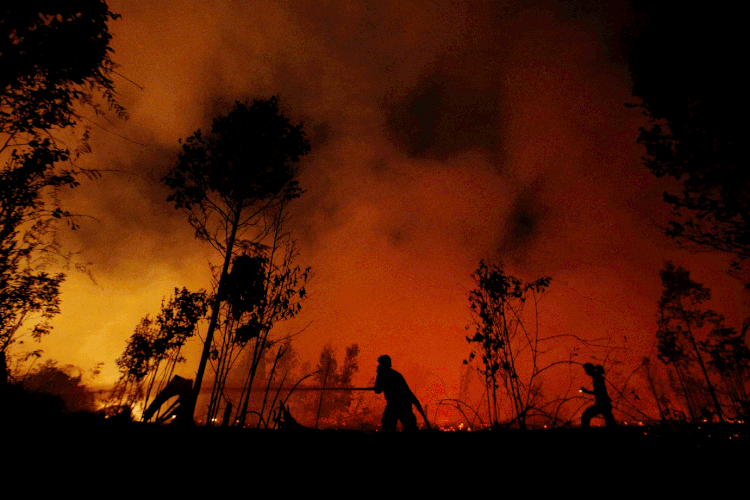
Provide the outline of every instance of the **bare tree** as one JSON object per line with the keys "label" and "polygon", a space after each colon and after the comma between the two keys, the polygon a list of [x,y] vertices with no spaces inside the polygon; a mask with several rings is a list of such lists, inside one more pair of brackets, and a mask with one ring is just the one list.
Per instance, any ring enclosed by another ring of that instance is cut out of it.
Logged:
{"label": "bare tree", "polygon": [[[547,367],[542,368],[539,363],[541,337],[538,326],[538,301],[549,285],[550,278],[544,277],[530,283],[506,274],[502,266],[487,265],[483,260],[473,276],[477,287],[469,293],[470,309],[474,320],[470,326],[474,331],[474,335],[465,337],[474,348],[465,364],[477,357],[481,360],[480,372],[484,377],[487,394],[490,426],[496,427],[499,423],[498,408],[498,390],[502,384],[511,401],[513,418],[523,430],[527,427],[528,412],[534,405],[540,390],[538,377]],[[524,322],[524,307],[530,298],[534,308],[534,329],[527,328]],[[527,374],[521,371],[521,358],[527,366]]]}

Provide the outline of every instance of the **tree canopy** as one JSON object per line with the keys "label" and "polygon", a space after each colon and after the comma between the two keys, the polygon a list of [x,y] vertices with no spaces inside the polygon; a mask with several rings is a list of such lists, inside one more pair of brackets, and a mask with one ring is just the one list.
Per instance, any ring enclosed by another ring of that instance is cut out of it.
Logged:
{"label": "tree canopy", "polygon": [[727,15],[725,10],[711,7],[691,8],[676,2],[652,2],[635,0],[632,5],[643,14],[644,23],[635,41],[630,59],[630,70],[633,82],[633,95],[641,99],[640,107],[650,123],[641,129],[639,140],[646,148],[645,165],[658,177],[668,176],[680,182],[678,189],[664,193],[664,200],[673,207],[673,217],[665,231],[679,242],[691,243],[699,248],[717,250],[731,255],[734,269],[739,271],[750,254],[750,172],[740,150],[742,142],[737,110],[744,91],[740,60],[741,37],[744,30],[739,24],[740,16]]}
{"label": "tree canopy", "polygon": [[22,2],[7,2],[0,12],[0,133],[10,135],[6,140],[23,140],[22,134],[36,134],[53,129],[62,129],[76,124],[77,117],[76,105],[83,103],[99,111],[99,107],[92,99],[92,93],[100,93],[109,107],[124,115],[124,110],[115,100],[114,86],[111,77],[116,66],[111,57],[109,22],[118,18],[103,0],[68,0],[64,2],[30,0]]}
{"label": "tree canopy", "polygon": [[[235,296],[231,305],[241,316],[250,311],[255,319],[249,322],[261,327],[256,336],[243,331],[242,340],[257,336],[254,368],[267,346],[265,339],[272,321],[287,315],[293,316],[298,309],[289,294],[303,297],[307,271],[300,277],[299,269],[290,267],[296,253],[282,228],[286,220],[286,206],[302,193],[297,180],[300,159],[311,150],[301,122],[295,126],[280,108],[277,97],[273,96],[267,99],[256,99],[251,102],[237,102],[228,113],[213,120],[210,134],[205,135],[199,130],[184,141],[177,161],[162,179],[171,190],[168,200],[174,203],[175,208],[184,210],[198,238],[208,242],[218,251],[223,262],[217,270],[217,289],[211,306],[212,310],[201,359],[196,376],[192,405],[195,405],[212,345],[214,333],[219,325],[219,316],[229,290],[239,291],[230,277],[230,263],[239,263],[238,273],[251,271],[260,263],[266,266],[258,283],[264,287],[263,298],[249,286],[245,297]],[[284,241],[288,243],[286,252],[279,251]],[[257,259],[234,260],[244,255]],[[264,299],[253,306],[248,300],[256,301],[260,298]],[[277,253],[283,255],[277,263]]]}
{"label": "tree canopy", "polygon": [[[111,58],[109,22],[117,18],[103,0],[72,0],[64,2],[31,0],[24,2],[5,2],[0,9],[0,351],[4,352],[16,339],[24,324],[34,317],[39,321],[32,333],[36,338],[49,331],[48,320],[58,312],[59,289],[65,275],[46,271],[50,258],[61,252],[54,238],[55,221],[71,215],[58,204],[55,194],[60,188],[78,186],[77,176],[83,172],[72,163],[78,154],[88,151],[87,134],[85,127],[77,149],[70,150],[70,133],[80,120],[83,109],[99,113],[110,110],[125,118],[125,110],[116,103],[112,76],[115,66]],[[2,365],[2,381],[6,369]]]}
{"label": "tree canopy", "polygon": [[[162,179],[172,191],[168,198],[179,209],[187,209],[190,221],[199,237],[221,247],[226,243],[228,234],[220,235],[211,232],[214,221],[230,231],[237,216],[239,229],[243,228],[268,205],[282,203],[298,197],[302,192],[296,179],[300,158],[309,152],[310,147],[301,124],[294,126],[279,108],[276,96],[266,99],[259,99],[249,103],[236,102],[230,113],[214,118],[210,134],[206,136],[199,130],[184,141],[177,163]],[[249,210],[252,206],[259,210]]]}

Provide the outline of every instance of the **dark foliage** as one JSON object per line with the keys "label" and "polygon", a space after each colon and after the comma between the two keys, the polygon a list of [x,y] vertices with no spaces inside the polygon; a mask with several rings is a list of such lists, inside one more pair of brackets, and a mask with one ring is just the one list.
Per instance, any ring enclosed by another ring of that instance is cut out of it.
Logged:
{"label": "dark foliage", "polygon": [[[79,121],[82,110],[92,110],[96,114],[108,108],[124,118],[126,112],[116,103],[112,78],[115,65],[111,59],[109,22],[117,18],[102,0],[72,0],[64,2],[43,1],[5,2],[0,9],[0,350],[5,351],[16,341],[28,321],[37,322],[30,334],[36,339],[50,331],[48,320],[58,312],[60,286],[65,276],[61,273],[50,273],[45,268],[62,252],[54,239],[55,221],[64,218],[75,228],[75,219],[57,203],[56,191],[64,187],[75,187],[82,172],[71,163],[77,155],[88,150],[85,131],[79,150],[68,149],[69,138],[61,139],[60,134],[71,130]],[[100,97],[104,99],[105,109],[96,102]]]}
{"label": "dark foliage", "polygon": [[691,7],[679,2],[633,1],[634,6],[643,16],[644,22],[630,58],[630,68],[633,81],[633,94],[642,100],[641,109],[651,122],[641,130],[639,140],[646,148],[645,164],[655,175],[672,177],[681,183],[678,191],[666,192],[663,199],[673,207],[673,218],[666,233],[680,242],[692,243],[700,248],[722,251],[732,256],[732,269],[739,270],[750,255],[750,173],[741,146],[744,142],[737,108],[745,91],[741,47],[745,45],[739,16],[716,6]]}
{"label": "dark foliage", "polygon": [[0,133],[19,139],[25,134],[35,135],[53,129],[62,129],[76,124],[78,116],[75,107],[81,103],[100,109],[92,100],[94,92],[102,94],[107,105],[122,116],[125,110],[116,103],[111,75],[116,66],[111,57],[109,22],[118,18],[102,0],[69,0],[65,2],[30,0],[23,2],[7,2],[0,10]]}
{"label": "dark foliage", "polygon": [[124,376],[132,378],[136,381],[140,381],[148,374],[156,370],[161,362],[169,358],[174,358],[175,363],[184,360],[178,353],[189,338],[193,336],[198,321],[206,314],[207,306],[207,298],[204,291],[190,292],[184,288],[180,290],[176,288],[174,295],[166,304],[162,303],[162,308],[156,319],[152,320],[147,316],[143,318],[136,328],[134,333],[128,341],[126,349],[122,356],[117,359],[117,363]]}
{"label": "dark foliage", "polygon": [[723,325],[724,317],[712,310],[703,308],[702,304],[711,298],[710,290],[699,283],[692,280],[688,271],[671,263],[666,263],[664,268],[660,273],[663,289],[659,304],[657,340],[658,354],[660,360],[674,369],[692,417],[696,418],[695,406],[691,400],[688,379],[691,368],[697,366],[709,392],[711,403],[720,419],[723,414],[714,385],[709,375],[705,359],[705,350],[700,348],[700,336],[707,336],[705,329],[723,336],[729,329]]}
{"label": "dark foliage", "polygon": [[[473,318],[472,327],[474,334],[465,338],[473,347],[466,365],[477,356],[481,362],[479,372],[484,376],[487,393],[491,426],[498,426],[498,398],[497,391],[502,381],[513,405],[514,416],[523,429],[528,411],[532,406],[537,388],[533,384],[534,378],[539,372],[537,361],[539,332],[527,332],[522,319],[522,310],[527,300],[545,292],[551,280],[546,276],[533,282],[527,282],[505,273],[503,266],[489,265],[482,261],[473,275],[476,287],[469,295],[470,308]],[[525,382],[519,374],[519,359],[522,354],[531,357],[531,375]]]}
{"label": "dark foliage", "polygon": [[[208,242],[221,254],[222,266],[217,272],[217,290],[211,307],[212,312],[196,377],[192,406],[196,401],[210,353],[222,306],[226,300],[230,263],[239,255],[262,255],[267,249],[263,240],[272,239],[271,254],[276,250],[285,216],[285,207],[302,193],[297,180],[300,159],[311,150],[302,125],[293,125],[280,109],[276,96],[266,99],[258,99],[248,103],[236,102],[230,113],[214,118],[210,134],[204,137],[200,130],[182,143],[182,150],[176,163],[162,180],[173,191],[168,198],[177,208],[185,211],[197,237]],[[278,266],[288,275],[284,280],[297,279],[298,270],[290,270],[288,258],[285,266]],[[265,285],[268,292],[274,273],[265,270]],[[259,359],[267,346],[264,339],[254,359]],[[270,256],[267,262],[270,268],[279,265]],[[290,248],[289,259],[295,253]]]}
{"label": "dark foliage", "polygon": [[266,258],[262,255],[254,256],[243,254],[233,259],[232,268],[227,277],[226,287],[227,295],[234,316],[238,317],[245,313],[249,312],[265,301],[265,270],[268,263]]}
{"label": "dark foliage", "polygon": [[122,375],[109,401],[110,407],[130,406],[142,400],[144,407],[148,404],[153,389],[160,390],[172,377],[176,364],[184,361],[181,351],[186,342],[194,335],[198,322],[205,316],[208,305],[208,298],[203,290],[196,292],[175,288],[173,297],[167,302],[162,304],[161,312],[152,320],[148,315],[142,319],[129,339],[124,352],[116,361]]}
{"label": "dark foliage", "polygon": [[[190,220],[198,235],[211,240],[213,235],[206,234],[206,218],[212,215],[228,216],[271,199],[286,200],[298,197],[302,192],[296,180],[298,162],[310,149],[301,124],[294,126],[280,110],[276,96],[265,100],[255,100],[249,105],[238,101],[228,114],[214,119],[210,135],[205,138],[200,130],[184,141],[178,162],[163,179],[172,192],[168,200],[174,202],[176,208],[183,208],[189,211],[197,208],[200,214]],[[216,209],[226,205],[230,213],[215,215]]]}
{"label": "dark foliage", "polygon": [[53,361],[48,361],[24,378],[21,384],[25,390],[34,393],[39,393],[57,396],[61,400],[63,409],[68,412],[81,412],[86,411],[91,412],[95,411],[95,393],[82,383],[82,373],[71,365],[60,367]]}

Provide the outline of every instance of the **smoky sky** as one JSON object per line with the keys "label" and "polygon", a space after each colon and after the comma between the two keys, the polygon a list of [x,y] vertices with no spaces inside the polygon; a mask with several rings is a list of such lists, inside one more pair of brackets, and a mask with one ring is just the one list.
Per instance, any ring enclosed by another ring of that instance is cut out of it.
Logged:
{"label": "smoky sky", "polygon": [[[98,122],[86,164],[103,170],[103,176],[65,195],[72,209],[95,218],[63,240],[91,264],[98,283],[70,274],[55,332],[43,345],[50,357],[86,367],[102,360],[108,379],[116,378],[115,360],[141,316],[157,313],[160,301],[176,287],[211,287],[212,250],[196,240],[184,216],[167,202],[168,191],[159,181],[175,159],[180,139],[210,127],[211,119],[237,101],[275,95],[294,123],[304,122],[313,150],[303,161],[300,185],[306,192],[293,204],[290,230],[299,243],[300,265],[313,267],[310,296],[296,322],[280,329],[305,332],[299,336],[300,349],[312,358],[328,342],[341,346],[360,343],[363,373],[374,367],[377,356],[388,353],[422,393],[457,386],[462,360],[466,355],[467,293],[480,259],[505,263],[513,273],[530,280],[547,274],[557,280],[546,301],[545,327],[551,332],[576,331],[587,337],[611,336],[613,343],[627,335],[637,352],[626,360],[635,361],[652,347],[659,269],[666,258],[680,258],[687,264],[706,258],[696,277],[721,289],[727,314],[737,313],[740,301],[719,260],[680,252],[658,228],[668,213],[660,198],[666,182],[653,178],[640,163],[643,152],[635,140],[644,117],[624,104],[633,101],[625,56],[639,24],[626,1],[413,1],[168,1],[153,3],[119,0],[109,6],[123,17],[112,24],[114,59],[119,63],[118,96],[132,118]],[[181,368],[188,377],[195,371],[190,362]]]}
{"label": "smoky sky", "polygon": [[388,129],[394,140],[408,157],[444,160],[464,150],[480,148],[488,152],[495,153],[498,148],[501,133],[499,96],[495,93],[485,93],[464,88],[444,75],[438,73],[426,77],[402,99],[387,108],[387,121]]}

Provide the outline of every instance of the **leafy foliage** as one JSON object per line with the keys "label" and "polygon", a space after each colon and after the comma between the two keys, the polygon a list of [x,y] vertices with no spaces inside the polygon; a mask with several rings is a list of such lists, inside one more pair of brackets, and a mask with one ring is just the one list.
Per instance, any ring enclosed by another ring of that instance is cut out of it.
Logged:
{"label": "leafy foliage", "polygon": [[731,403],[736,417],[745,421],[750,417],[750,395],[748,391],[748,383],[750,383],[750,350],[747,344],[746,338],[748,322],[746,322],[742,332],[738,333],[734,329],[726,327],[720,327],[712,329],[707,340],[700,343],[702,348],[710,357],[709,364],[720,376],[724,385],[725,391]]}
{"label": "leafy foliage", "polygon": [[226,293],[231,314],[236,318],[240,318],[243,314],[254,313],[266,302],[265,289],[266,276],[265,272],[268,262],[267,258],[261,255],[253,256],[244,254],[234,258],[231,271],[227,276],[226,283]]}
{"label": "leafy foliage", "polygon": [[276,322],[292,318],[301,310],[301,301],[306,295],[305,287],[308,277],[308,270],[303,271],[298,267],[273,267],[265,255],[252,256],[244,254],[234,258],[232,268],[226,279],[226,295],[229,313],[238,322],[236,342],[244,344],[270,330]]}
{"label": "leafy foliage", "polygon": [[180,290],[176,288],[173,296],[166,304],[162,302],[162,309],[155,319],[151,319],[148,315],[141,319],[127,343],[125,351],[116,361],[121,373],[121,377],[114,398],[120,403],[132,404],[141,397],[142,382],[147,381],[144,403],[144,408],[160,372],[162,376],[157,388],[161,387],[171,378],[176,364],[185,360],[180,351],[190,337],[194,335],[199,321],[204,318],[208,307],[208,298],[205,291],[191,292],[184,288]]}
{"label": "leafy foliage", "polygon": [[145,376],[156,369],[161,361],[171,357],[177,362],[185,361],[178,353],[189,338],[193,336],[196,326],[206,313],[207,307],[207,298],[204,291],[190,292],[184,288],[182,290],[176,289],[173,297],[166,304],[162,304],[162,309],[155,320],[150,319],[148,315],[137,325],[134,333],[129,340],[125,351],[122,356],[118,358],[117,363],[124,375],[131,377],[138,381],[142,380]]}
{"label": "leafy foliage", "polygon": [[[267,351],[280,342],[287,342],[288,338],[271,338],[271,331],[278,322],[294,318],[299,312],[306,295],[306,286],[310,273],[310,268],[303,269],[292,264],[297,256],[293,241],[285,234],[279,234],[280,224],[274,234],[267,257],[251,259],[257,264],[262,264],[263,294],[249,293],[257,300],[234,325],[227,324],[224,332],[223,345],[226,352],[230,352],[236,346],[240,351],[249,347],[247,372],[243,386],[244,393],[240,411],[240,425],[244,424],[242,415],[246,415],[250,394],[258,368]],[[251,279],[244,282],[245,286],[256,287]],[[258,277],[257,271],[251,271],[251,276]],[[233,302],[231,296],[227,302]]]}
{"label": "leafy foliage", "polygon": [[[477,287],[469,293],[470,310],[472,314],[474,334],[465,338],[473,348],[465,364],[478,357],[481,363],[479,371],[484,377],[487,390],[491,424],[496,427],[498,420],[497,391],[502,381],[513,403],[515,416],[522,428],[525,427],[525,417],[535,394],[535,389],[532,383],[537,371],[536,358],[537,352],[538,332],[530,334],[523,325],[522,314],[523,307],[529,298],[544,293],[549,286],[550,278],[544,277],[532,282],[526,282],[518,278],[506,274],[502,266],[488,265],[483,260],[473,277]],[[524,352],[532,357],[532,375],[526,384],[519,374],[519,358]]]}
{"label": "leafy foliage", "polygon": [[301,310],[301,302],[306,296],[305,287],[310,269],[304,270],[292,265],[295,255],[293,246],[289,246],[279,258],[275,251],[279,242],[275,240],[268,254],[251,255],[243,254],[234,258],[232,266],[225,280],[226,299],[219,314],[218,334],[212,344],[211,366],[215,376],[209,408],[208,423],[216,417],[221,401],[231,399],[224,391],[227,380],[243,352],[247,354],[246,373],[243,379],[243,394],[240,398],[242,407],[249,403],[251,389],[257,371],[263,372],[262,366],[269,351],[275,344],[282,342],[283,352],[289,351],[288,339],[273,339],[268,336],[277,322],[292,318]]}
{"label": "leafy foliage", "polygon": [[645,165],[658,177],[671,177],[680,182],[679,191],[664,192],[664,200],[673,207],[673,215],[666,232],[677,241],[691,243],[701,248],[722,251],[732,256],[734,269],[739,270],[750,255],[750,174],[741,146],[743,128],[737,125],[737,105],[745,91],[741,71],[739,48],[744,45],[741,39],[742,27],[721,9],[686,9],[675,3],[635,1],[635,8],[645,14],[646,23],[636,39],[630,62],[634,96],[641,98],[640,108],[651,123],[641,129],[639,140],[646,148]]}
{"label": "leafy foliage", "polygon": [[729,327],[720,326],[712,329],[707,340],[701,343],[704,349],[711,356],[710,363],[722,376],[732,376],[737,373],[739,380],[746,380],[750,371],[750,348],[748,348],[746,341],[746,332],[741,334]]}
{"label": "leafy foliage", "polygon": [[[167,199],[186,212],[197,237],[211,244],[221,254],[222,264],[217,273],[217,289],[211,306],[212,312],[194,387],[193,406],[200,390],[205,369],[212,352],[219,367],[216,373],[225,378],[232,366],[236,343],[242,348],[251,339],[255,340],[250,373],[245,385],[246,395],[241,412],[244,418],[252,380],[259,361],[270,346],[266,337],[275,321],[294,316],[299,308],[293,297],[303,298],[308,273],[290,265],[296,254],[293,243],[283,229],[288,204],[302,193],[297,180],[299,161],[311,150],[301,123],[294,126],[280,109],[276,96],[266,99],[257,99],[249,103],[236,102],[230,113],[214,118],[210,134],[204,137],[200,130],[184,141],[177,162],[162,180],[172,191]],[[214,346],[214,332],[223,327],[224,335],[219,347]],[[230,265],[236,265],[237,279],[230,277]],[[249,278],[253,284],[239,283]],[[224,322],[219,320],[223,310],[225,314]],[[260,293],[261,281],[265,290]],[[213,394],[212,403],[219,395]]]}
{"label": "leafy foliage", "polygon": [[93,92],[102,93],[107,105],[122,115],[125,110],[117,104],[111,75],[116,66],[111,57],[109,22],[118,18],[102,0],[71,0],[64,2],[30,0],[25,2],[9,2],[0,11],[0,122],[0,133],[16,137],[23,134],[37,134],[41,131],[65,128],[76,124],[78,116],[75,107],[79,102],[100,109],[93,101]]}
{"label": "leafy foliage", "polygon": [[658,357],[664,363],[673,367],[678,378],[689,409],[694,419],[696,416],[688,388],[687,379],[691,366],[697,365],[709,391],[715,411],[721,418],[722,412],[714,386],[709,376],[698,338],[704,327],[722,336],[728,329],[723,325],[724,317],[710,309],[702,309],[700,306],[712,297],[709,289],[691,279],[688,271],[681,267],[668,262],[660,273],[663,289],[659,304],[657,339]]}
{"label": "leafy foliage", "polygon": [[[115,65],[111,58],[109,22],[117,18],[102,0],[73,0],[64,2],[33,1],[23,2],[6,2],[0,10],[0,350],[5,351],[18,337],[24,324],[33,318],[38,321],[31,334],[36,339],[50,331],[48,320],[58,312],[60,286],[64,278],[63,273],[50,273],[45,269],[61,251],[54,238],[55,222],[65,217],[75,229],[75,219],[57,203],[56,192],[63,187],[77,187],[79,174],[96,175],[77,168],[71,163],[77,155],[88,150],[88,133],[84,131],[80,148],[72,152],[68,147],[73,127],[79,123],[83,110],[105,111],[97,102],[97,97],[103,97],[106,107],[125,119],[125,110],[117,104],[111,78]],[[67,161],[69,168],[60,167]]]}
{"label": "leafy foliage", "polygon": [[[200,130],[184,141],[177,163],[162,180],[173,191],[168,198],[177,208],[186,210],[198,237],[212,243],[218,250],[231,253],[232,249],[228,247],[230,230],[254,224],[254,218],[270,206],[287,203],[302,193],[296,179],[300,158],[309,152],[310,148],[301,124],[294,126],[280,110],[276,96],[263,100],[255,100],[249,105],[238,101],[228,114],[214,119],[210,135],[205,138]],[[216,223],[225,230],[224,235],[214,232]],[[250,239],[246,244],[258,243]]]}
{"label": "leafy foliage", "polygon": [[130,377],[136,381],[140,381],[150,372],[153,359],[158,355],[154,347],[155,342],[154,338],[158,336],[158,332],[153,326],[153,321],[146,315],[136,327],[135,331],[128,341],[124,354],[118,358],[116,362],[123,375]]}

